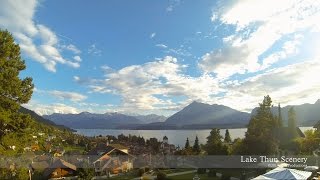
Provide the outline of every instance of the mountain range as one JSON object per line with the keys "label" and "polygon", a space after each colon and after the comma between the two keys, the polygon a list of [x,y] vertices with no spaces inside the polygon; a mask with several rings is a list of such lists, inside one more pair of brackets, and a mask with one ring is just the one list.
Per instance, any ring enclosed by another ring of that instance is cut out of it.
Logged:
{"label": "mountain range", "polygon": [[[97,114],[85,112],[77,114],[60,114],[56,113],[51,115],[45,115],[44,118],[53,121],[54,123],[77,129],[83,128],[92,129],[206,129],[215,127],[220,128],[241,128],[246,127],[252,115],[256,112],[257,108],[253,109],[251,113],[242,112],[223,105],[215,104],[211,105],[194,101],[190,104],[178,112],[167,118],[163,116],[159,116],[154,114],[149,115],[145,115],[113,113]],[[314,104],[305,104],[293,106],[295,108],[297,116],[297,124],[300,126],[313,126],[320,118],[320,99]],[[288,115],[288,111],[291,106],[282,107],[282,116],[285,124],[287,124]],[[278,115],[278,107],[273,107],[272,111],[274,115]]]}
{"label": "mountain range", "polygon": [[75,130],[71,129],[70,128],[60,124],[59,125],[55,123],[54,122],[44,118],[33,111],[21,106],[20,107],[19,112],[20,112],[24,114],[29,114],[36,122],[44,124],[55,127],[59,129],[65,129],[70,131],[74,131]]}
{"label": "mountain range", "polygon": [[[292,105],[290,105],[286,106],[282,108],[281,109],[281,114],[283,121],[284,125],[287,125],[288,121],[288,112],[291,107],[293,107],[296,113],[297,125],[300,126],[312,126],[317,123],[320,119],[320,99],[313,104]],[[277,116],[279,115],[278,111],[278,107],[274,106],[271,110],[273,114]],[[257,108],[256,108],[252,110],[251,114],[255,114],[257,110]]]}

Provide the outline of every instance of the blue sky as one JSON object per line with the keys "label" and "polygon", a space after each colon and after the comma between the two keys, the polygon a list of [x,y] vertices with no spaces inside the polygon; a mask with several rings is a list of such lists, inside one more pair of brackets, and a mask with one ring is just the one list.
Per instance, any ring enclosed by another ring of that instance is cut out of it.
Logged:
{"label": "blue sky", "polygon": [[26,59],[27,69],[20,75],[33,77],[36,89],[31,101],[25,106],[41,114],[62,113],[78,113],[84,111],[100,113],[109,112],[118,112],[148,114],[152,113],[170,115],[194,100],[210,104],[222,104],[243,111],[249,111],[261,101],[264,95],[270,94],[275,103],[292,104],[313,103],[320,98],[320,81],[317,77],[320,71],[319,57],[320,35],[320,3],[307,0],[302,1],[286,0],[279,2],[247,0],[235,1],[196,1],[178,0],[156,1],[92,1],[32,0],[18,1],[0,0],[0,28],[9,30],[20,45],[23,59]]}

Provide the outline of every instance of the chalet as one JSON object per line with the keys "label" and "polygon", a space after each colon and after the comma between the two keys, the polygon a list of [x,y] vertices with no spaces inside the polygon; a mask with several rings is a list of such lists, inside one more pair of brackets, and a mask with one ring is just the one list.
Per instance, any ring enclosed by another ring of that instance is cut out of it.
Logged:
{"label": "chalet", "polygon": [[279,141],[280,141],[280,145],[285,145],[289,143],[291,139],[296,138],[306,137],[305,136],[304,134],[299,127],[296,127],[294,131],[295,132],[290,132],[290,128],[288,127],[279,127],[275,129],[276,136]]}
{"label": "chalet", "polygon": [[315,128],[316,130],[320,130],[320,121],[319,121],[312,127]]}
{"label": "chalet", "polygon": [[160,146],[160,151],[161,151],[165,154],[172,154],[174,153],[176,149],[175,145],[171,144],[170,145],[167,137],[168,136],[165,136],[164,135],[163,140]]}
{"label": "chalet", "polygon": [[52,180],[57,179],[62,179],[66,178],[71,179],[78,179],[78,177],[76,175],[76,170],[77,170],[76,166],[59,158],[56,158],[51,165],[47,168],[45,170],[43,174],[45,178]]}
{"label": "chalet", "polygon": [[132,169],[133,167],[132,160],[133,162],[134,157],[128,153],[128,148],[122,145],[118,144],[110,144],[108,145],[104,144],[100,144],[95,148],[93,149],[87,154],[90,155],[90,159],[94,166],[96,174],[105,175],[117,174],[121,172],[126,172]]}

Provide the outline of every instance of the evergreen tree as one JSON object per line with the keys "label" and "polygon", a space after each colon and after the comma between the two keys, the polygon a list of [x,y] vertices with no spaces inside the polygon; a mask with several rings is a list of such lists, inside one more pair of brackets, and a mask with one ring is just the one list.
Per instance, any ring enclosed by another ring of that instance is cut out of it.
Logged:
{"label": "evergreen tree", "polygon": [[297,137],[297,133],[296,129],[297,125],[296,122],[296,116],[295,109],[292,107],[291,107],[288,112],[288,121],[289,135],[291,139],[293,139]]}
{"label": "evergreen tree", "polygon": [[231,143],[232,142],[229,131],[227,128],[225,134],[224,142],[229,143]]}
{"label": "evergreen tree", "polygon": [[278,126],[278,118],[274,117],[271,111],[272,105],[272,101],[269,96],[265,96],[263,102],[259,104],[259,107],[256,115],[252,116],[248,125],[248,129],[244,140],[241,152],[245,154],[254,155],[273,155],[277,153],[279,145],[279,143],[276,137],[275,131]]}
{"label": "evergreen tree", "polygon": [[185,145],[185,149],[189,149],[190,148],[190,144],[188,138],[187,139]]}
{"label": "evergreen tree", "polygon": [[224,145],[222,141],[222,136],[220,134],[220,130],[215,128],[211,130],[210,134],[207,138],[207,142],[205,146],[205,148],[208,154],[211,155],[226,155],[228,154],[228,150],[227,146]]}
{"label": "evergreen tree", "polygon": [[280,103],[279,102],[278,109],[278,126],[281,127],[283,126],[283,122],[282,118],[281,109]]}
{"label": "evergreen tree", "polygon": [[33,90],[32,78],[29,77],[22,79],[19,78],[19,73],[26,68],[25,64],[20,55],[20,48],[18,44],[15,44],[14,39],[11,34],[7,31],[2,31],[0,28],[0,98],[0,108],[13,112],[17,112],[20,107],[20,105],[28,102],[32,96]]}
{"label": "evergreen tree", "polygon": [[[19,73],[26,68],[25,64],[20,55],[20,49],[19,45],[15,44],[14,39],[8,31],[4,31],[0,29],[0,140],[1,145],[5,147],[5,143],[1,141],[8,132],[22,133],[21,132],[32,124],[30,116],[22,114],[18,112],[20,105],[26,103],[30,100],[33,90],[32,79],[28,77],[20,80]],[[21,136],[20,133],[17,137]]]}
{"label": "evergreen tree", "polygon": [[195,141],[193,147],[193,151],[197,153],[200,153],[201,150],[200,149],[199,141],[197,136],[196,135]]}

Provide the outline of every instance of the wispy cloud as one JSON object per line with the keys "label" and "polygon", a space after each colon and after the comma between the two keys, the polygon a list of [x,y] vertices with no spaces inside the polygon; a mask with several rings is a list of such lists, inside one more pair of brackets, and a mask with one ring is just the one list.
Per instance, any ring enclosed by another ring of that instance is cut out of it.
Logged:
{"label": "wispy cloud", "polygon": [[151,33],[149,37],[151,38],[149,39],[153,39],[156,35],[156,33],[154,32],[152,33]]}
{"label": "wispy cloud", "polygon": [[156,44],[156,47],[163,48],[164,49],[168,47],[164,44]]}
{"label": "wispy cloud", "polygon": [[76,61],[81,62],[82,60],[80,56],[75,56],[72,58]]}
{"label": "wispy cloud", "polygon": [[[320,25],[318,20],[320,17],[320,3],[317,1],[284,0],[280,2],[276,0],[266,1],[244,0],[246,1],[238,1],[227,4],[213,13],[211,20],[215,22],[218,21],[228,27],[235,27],[234,34],[225,38],[224,47],[220,49],[213,50],[204,55],[198,65],[205,71],[215,73],[222,78],[228,78],[235,74],[243,74],[249,72],[256,72],[269,67],[280,60],[286,58],[290,55],[295,55],[294,51],[288,51],[287,47],[279,51],[271,51],[268,58],[260,59],[262,55],[272,48],[278,42],[282,42],[284,46],[288,46],[288,42],[294,42],[295,48],[303,38],[295,38],[303,31],[315,31],[320,32]],[[228,68],[228,72],[224,71]]]}
{"label": "wispy cloud", "polygon": [[87,99],[87,96],[83,95],[79,93],[74,92],[62,91],[52,90],[54,91],[49,91],[48,93],[53,96],[62,100],[69,100],[75,102],[83,101],[83,100]]}
{"label": "wispy cloud", "polygon": [[[39,4],[37,0],[23,0],[13,2],[9,0],[1,1],[0,12],[0,27],[11,31],[19,44],[22,51],[25,55],[38,62],[42,64],[48,70],[52,72],[56,72],[56,63],[65,64],[75,68],[81,67],[78,62],[73,62],[62,56],[59,47],[63,46],[59,42],[59,40],[54,32],[48,27],[37,22],[33,21],[35,11]],[[40,43],[36,42],[40,38]]]}
{"label": "wispy cloud", "polygon": [[102,54],[102,50],[98,48],[96,44],[91,44],[93,45],[90,45],[88,49],[88,53],[91,54],[99,56],[103,55]]}
{"label": "wispy cloud", "polygon": [[[99,79],[91,80],[88,85],[87,85],[91,92],[100,93],[110,93],[120,95],[122,99],[122,104],[120,108],[128,110],[145,110],[168,109],[172,106],[174,110],[180,102],[174,102],[170,99],[175,96],[187,97],[188,100],[196,100],[207,101],[211,95],[219,92],[219,89],[217,85],[217,81],[209,75],[205,75],[197,77],[193,77],[183,74],[182,72],[186,66],[178,63],[177,59],[173,57],[167,56],[162,59],[140,65],[129,66],[113,72],[105,74],[106,79]],[[81,78],[77,78],[77,81],[81,81]]]}
{"label": "wispy cloud", "polygon": [[172,12],[175,8],[181,4],[181,0],[169,0],[169,4],[166,8],[167,13],[168,12]]}

